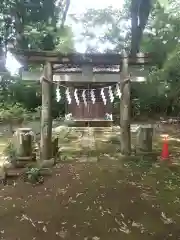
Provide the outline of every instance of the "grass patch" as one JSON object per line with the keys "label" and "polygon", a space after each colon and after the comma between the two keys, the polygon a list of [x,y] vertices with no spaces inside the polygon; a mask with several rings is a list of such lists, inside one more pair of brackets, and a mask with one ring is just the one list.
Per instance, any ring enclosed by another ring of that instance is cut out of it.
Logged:
{"label": "grass patch", "polygon": [[0,153],[2,153],[6,147],[8,143],[10,140],[9,138],[0,137]]}

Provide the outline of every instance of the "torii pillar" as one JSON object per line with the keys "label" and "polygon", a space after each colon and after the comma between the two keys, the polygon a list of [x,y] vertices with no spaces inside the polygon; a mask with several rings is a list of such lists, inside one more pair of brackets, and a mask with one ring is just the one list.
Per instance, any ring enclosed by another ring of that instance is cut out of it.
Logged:
{"label": "torii pillar", "polygon": [[46,62],[44,67],[44,71],[42,79],[42,101],[41,120],[41,131],[40,150],[40,157],[41,161],[48,160],[52,159],[52,102],[53,84],[53,80],[52,65],[50,62]]}
{"label": "torii pillar", "polygon": [[130,77],[128,71],[128,57],[124,51],[123,58],[123,62],[121,72],[121,78],[123,82],[122,81],[121,88],[121,92],[122,94],[120,102],[120,117],[121,137],[121,145],[120,147],[122,155],[128,156],[131,155],[131,131],[130,127],[131,117],[131,102]]}

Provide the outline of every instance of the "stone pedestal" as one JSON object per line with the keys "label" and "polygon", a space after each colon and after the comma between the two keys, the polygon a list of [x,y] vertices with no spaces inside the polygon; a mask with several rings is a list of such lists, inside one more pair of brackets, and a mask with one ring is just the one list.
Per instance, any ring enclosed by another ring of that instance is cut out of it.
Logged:
{"label": "stone pedestal", "polygon": [[18,128],[14,134],[13,138],[13,142],[14,148],[16,152],[17,157],[23,158],[24,157],[30,157],[32,156],[33,146],[33,133],[31,128]]}
{"label": "stone pedestal", "polygon": [[140,126],[139,131],[137,135],[137,140],[136,151],[145,152],[150,152],[148,153],[152,152],[152,148],[153,134],[153,127],[150,123],[149,125],[144,125]]}

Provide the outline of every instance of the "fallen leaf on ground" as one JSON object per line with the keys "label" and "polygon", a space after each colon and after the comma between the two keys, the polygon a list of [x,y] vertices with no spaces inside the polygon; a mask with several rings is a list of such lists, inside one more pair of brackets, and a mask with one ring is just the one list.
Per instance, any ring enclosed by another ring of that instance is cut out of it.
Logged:
{"label": "fallen leaf on ground", "polygon": [[129,230],[127,225],[122,221],[123,222],[118,221],[116,217],[115,219],[115,222],[118,224],[119,228],[119,230],[127,234],[130,234],[131,231]]}
{"label": "fallen leaf on ground", "polygon": [[161,218],[165,225],[166,224],[172,224],[173,222],[174,221],[170,218],[167,218],[167,217],[163,211],[161,214]]}
{"label": "fallen leaf on ground", "polygon": [[68,223],[67,222],[63,222],[60,224],[64,225]]}
{"label": "fallen leaf on ground", "polygon": [[76,198],[84,194],[82,193],[77,193],[76,196]]}
{"label": "fallen leaf on ground", "polygon": [[45,225],[43,228],[44,233],[45,232],[47,232],[47,227]]}
{"label": "fallen leaf on ground", "polygon": [[100,238],[96,236],[94,236],[93,238],[92,236],[92,240],[100,240]]}
{"label": "fallen leaf on ground", "polygon": [[12,197],[7,197],[5,198],[3,199],[5,200],[12,200]]}
{"label": "fallen leaf on ground", "polygon": [[61,232],[56,232],[56,235],[64,239],[67,235],[67,231],[59,231]]}

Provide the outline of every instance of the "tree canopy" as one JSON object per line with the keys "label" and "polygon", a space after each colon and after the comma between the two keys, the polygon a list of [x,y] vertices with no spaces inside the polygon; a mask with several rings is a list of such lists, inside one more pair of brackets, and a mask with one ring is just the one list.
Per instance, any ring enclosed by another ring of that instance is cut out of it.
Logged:
{"label": "tree canopy", "polygon": [[61,45],[65,46],[64,41],[70,50],[73,50],[72,33],[71,29],[67,26],[65,26],[65,22],[70,3],[70,1],[66,0],[57,1],[51,0],[38,1],[32,0],[4,0],[0,5],[1,12],[0,13],[2,17],[1,25],[1,34],[10,40],[14,42],[16,47],[23,49],[33,49],[52,50]]}
{"label": "tree canopy", "polygon": [[[154,2],[153,0],[131,0],[130,13],[131,11],[131,53],[134,57],[139,51],[143,33],[148,21],[149,16],[153,6]],[[158,0],[159,4],[163,7],[167,7],[168,1],[169,0]]]}
{"label": "tree canopy", "polygon": [[[30,0],[5,0],[0,3],[0,16],[1,52],[8,43],[13,44],[15,48],[39,50],[55,50],[63,52],[70,52],[74,51],[73,33],[71,27],[67,26],[65,23],[68,11],[70,5],[70,1],[66,0],[54,1],[56,0],[46,0],[42,1]],[[1,101],[0,105],[0,113],[6,117],[10,108],[14,109],[13,112],[17,109],[25,108],[26,112],[33,111],[41,104],[41,96],[40,85],[38,81],[33,83],[23,83],[20,78],[12,79],[8,74],[2,75],[0,85],[0,95]],[[59,109],[55,100],[55,96],[54,95],[53,113],[57,116]],[[12,107],[17,104],[16,108]],[[2,110],[7,109],[7,111],[1,111]],[[61,108],[60,111],[64,111]]]}

